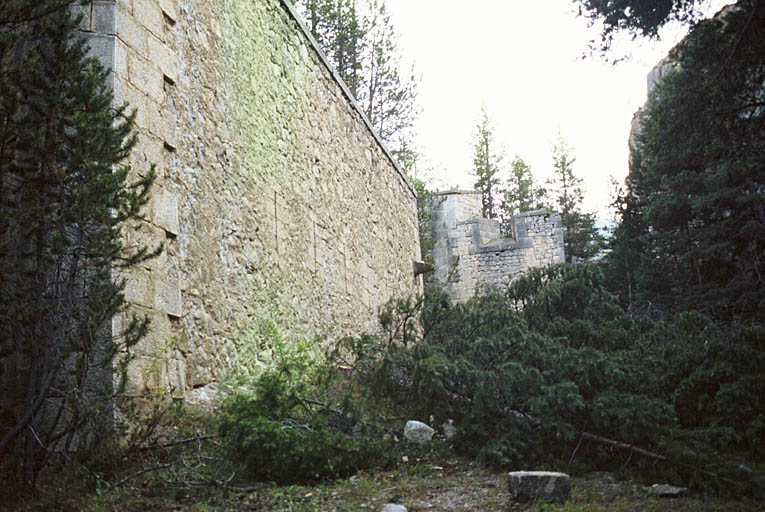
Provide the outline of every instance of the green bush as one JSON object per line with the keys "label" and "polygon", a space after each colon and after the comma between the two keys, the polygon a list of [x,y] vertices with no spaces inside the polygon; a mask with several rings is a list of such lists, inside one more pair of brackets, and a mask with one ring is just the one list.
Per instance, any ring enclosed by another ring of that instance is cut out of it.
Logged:
{"label": "green bush", "polygon": [[227,434],[235,458],[246,465],[248,475],[259,481],[273,481],[281,484],[304,483],[351,475],[359,470],[389,463],[390,441],[364,434],[349,434],[330,424],[331,418],[321,414],[313,414],[309,417],[277,418],[263,411],[257,399],[241,395],[234,395],[227,403],[223,432]]}
{"label": "green bush", "polygon": [[[679,482],[694,482],[694,475],[735,475],[742,482],[748,478],[739,461],[714,454],[747,450],[749,457],[761,457],[763,414],[763,335],[759,329],[724,330],[699,313],[687,312],[662,320],[627,313],[606,289],[601,271],[595,266],[564,265],[535,270],[514,282],[506,291],[485,292],[465,302],[454,305],[443,292],[432,290],[420,301],[400,300],[388,306],[381,316],[382,334],[346,340],[336,353],[351,354],[355,382],[378,400],[407,411],[410,416],[435,417],[437,424],[451,417],[459,430],[455,445],[462,452],[501,467],[560,465],[569,459],[585,432],[667,455],[671,460],[657,468]],[[612,449],[587,441],[576,452],[580,468],[616,470],[628,462],[651,472],[655,460]]]}
{"label": "green bush", "polygon": [[320,360],[308,354],[316,353],[307,343],[289,349],[281,340],[277,329],[273,329],[271,342],[275,356],[274,366],[254,378],[241,383],[224,401],[221,432],[227,438],[230,456],[244,466],[247,476],[260,481],[272,481],[280,484],[307,483],[350,475],[361,469],[388,465],[393,461],[391,440],[384,437],[384,431],[372,422],[362,419],[358,412],[360,408],[351,398],[342,399],[342,391]]}

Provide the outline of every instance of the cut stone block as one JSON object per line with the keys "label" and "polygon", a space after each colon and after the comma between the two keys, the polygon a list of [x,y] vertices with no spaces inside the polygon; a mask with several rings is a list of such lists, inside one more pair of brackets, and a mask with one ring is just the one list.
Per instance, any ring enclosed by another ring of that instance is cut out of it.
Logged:
{"label": "cut stone block", "polygon": [[116,4],[112,1],[96,0],[93,5],[92,14],[92,30],[98,33],[108,35],[112,35],[116,34]]}
{"label": "cut stone block", "polygon": [[171,23],[175,23],[178,18],[178,9],[177,0],[159,0],[159,5],[163,13]]}
{"label": "cut stone block", "polygon": [[176,237],[179,232],[179,219],[178,196],[174,192],[164,191],[156,198],[156,223],[164,229],[168,233]]}
{"label": "cut stone block", "polygon": [[175,53],[169,47],[154,36],[149,36],[148,41],[149,59],[159,67],[166,79],[173,83],[177,83],[177,66]]}
{"label": "cut stone block", "polygon": [[508,484],[509,490],[515,500],[521,502],[535,501],[556,502],[563,502],[567,500],[571,489],[569,476],[563,473],[539,471],[519,471],[509,473],[508,480]]}
{"label": "cut stone block", "polygon": [[159,282],[157,286],[154,305],[157,310],[162,311],[173,317],[182,317],[182,300],[179,279],[168,278]]}

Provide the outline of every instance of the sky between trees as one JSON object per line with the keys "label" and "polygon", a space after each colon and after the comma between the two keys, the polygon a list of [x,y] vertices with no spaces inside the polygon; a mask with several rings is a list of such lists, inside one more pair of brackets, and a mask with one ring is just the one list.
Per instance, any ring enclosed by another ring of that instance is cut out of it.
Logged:
{"label": "sky between trees", "polygon": [[[590,40],[599,37],[596,28],[587,28],[587,20],[577,17],[574,4],[569,0],[547,0],[543,2],[509,2],[497,0],[479,0],[469,5],[433,0],[386,0],[393,23],[398,30],[407,71],[413,60],[420,77],[418,100],[421,111],[414,128],[422,160],[418,167],[419,177],[431,177],[437,188],[472,188],[474,178],[468,173],[472,166],[472,141],[482,104],[486,106],[495,129],[496,142],[505,146],[509,163],[516,152],[530,165],[537,181],[542,182],[552,174],[552,150],[558,131],[568,140],[577,159],[575,172],[584,179],[585,195],[584,210],[596,212],[601,219],[610,219],[610,175],[622,182],[628,171],[628,138],[632,116],[646,101],[646,75],[687,32],[679,26],[665,27],[658,42],[617,40],[614,56],[632,55],[630,60],[613,65],[596,56],[582,59]],[[727,3],[723,0],[710,0],[704,9],[710,16]]]}

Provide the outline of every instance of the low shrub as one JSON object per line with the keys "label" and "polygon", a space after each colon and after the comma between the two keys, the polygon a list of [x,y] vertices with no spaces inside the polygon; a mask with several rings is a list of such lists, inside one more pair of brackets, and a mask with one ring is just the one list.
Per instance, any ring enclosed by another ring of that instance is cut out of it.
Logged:
{"label": "low shrub", "polygon": [[[687,312],[662,320],[627,313],[605,287],[598,267],[562,265],[532,271],[502,291],[487,291],[463,303],[453,304],[442,291],[431,290],[420,300],[399,300],[387,307],[381,316],[382,334],[345,340],[334,354],[344,354],[356,385],[382,401],[421,417],[435,416],[437,423],[453,418],[459,434],[454,446],[463,453],[504,468],[567,464],[574,454],[581,468],[617,470],[627,463],[640,467],[644,475],[661,471],[676,482],[700,484],[699,474],[719,490],[751,493],[750,477],[738,459],[718,455],[745,450],[747,457],[761,457],[763,359],[762,330],[723,328],[697,312]],[[641,448],[668,459],[654,469],[654,462],[664,459],[603,447],[596,439],[605,438]]]}
{"label": "low shrub", "polygon": [[243,379],[234,386],[235,390],[224,400],[221,431],[228,441],[230,457],[243,465],[246,476],[259,481],[270,481],[282,484],[308,483],[351,475],[361,469],[386,466],[394,460],[392,439],[385,436],[385,430],[373,422],[364,418],[360,401],[354,400],[345,388],[337,383],[336,377],[316,355],[319,351],[309,343],[289,347],[282,341],[277,328],[273,328],[271,342],[274,354],[274,365],[254,378]]}

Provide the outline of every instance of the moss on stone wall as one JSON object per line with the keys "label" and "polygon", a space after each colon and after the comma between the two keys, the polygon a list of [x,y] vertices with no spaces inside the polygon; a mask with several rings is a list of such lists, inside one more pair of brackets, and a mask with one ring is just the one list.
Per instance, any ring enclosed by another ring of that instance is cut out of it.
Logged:
{"label": "moss on stone wall", "polygon": [[223,5],[223,39],[227,71],[227,79],[232,91],[233,134],[240,157],[241,175],[244,179],[253,178],[266,191],[275,187],[288,188],[297,171],[291,160],[301,132],[300,126],[307,99],[304,90],[308,85],[305,67],[310,65],[305,44],[301,44],[296,34],[287,39],[283,34],[291,28],[274,24],[284,24],[285,20],[275,10],[280,8],[279,3],[247,0],[224,0]]}
{"label": "moss on stone wall", "polygon": [[[172,353],[172,371],[158,379],[180,389],[198,387],[225,377],[234,366],[257,366],[268,357],[263,343],[271,327],[277,326],[286,340],[304,340],[335,325],[338,333],[359,332],[374,325],[377,308],[391,297],[419,292],[419,283],[412,276],[412,261],[419,258],[415,196],[281,0],[222,0],[218,3],[193,0],[136,0],[111,4],[120,19],[114,61],[127,60],[125,71],[115,64],[116,101],[128,100],[139,109],[140,148],[132,157],[135,162],[158,161],[161,175],[156,206],[146,214],[152,240],[166,241],[167,255],[128,280],[129,299],[140,313],[150,315],[155,329],[139,348],[134,376],[152,364],[156,347],[175,334],[184,334],[185,345]],[[152,47],[163,49],[154,60]]]}

